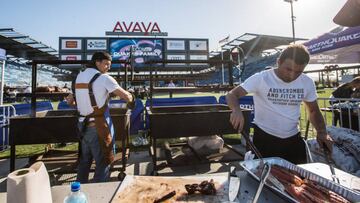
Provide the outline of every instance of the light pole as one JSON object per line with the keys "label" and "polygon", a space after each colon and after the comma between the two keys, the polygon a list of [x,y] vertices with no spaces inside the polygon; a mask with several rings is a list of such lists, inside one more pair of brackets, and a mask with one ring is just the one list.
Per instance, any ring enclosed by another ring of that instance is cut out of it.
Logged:
{"label": "light pole", "polygon": [[293,2],[298,0],[283,0],[286,2],[290,3],[291,9],[291,13],[292,29],[293,39],[293,43],[295,43],[295,25],[294,27],[295,16],[293,14]]}

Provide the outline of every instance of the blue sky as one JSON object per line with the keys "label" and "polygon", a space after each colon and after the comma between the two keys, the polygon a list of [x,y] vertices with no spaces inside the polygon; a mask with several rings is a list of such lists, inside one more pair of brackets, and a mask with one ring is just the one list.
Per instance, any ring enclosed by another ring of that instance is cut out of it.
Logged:
{"label": "blue sky", "polygon": [[[127,0],[20,0],[1,0],[0,27],[5,28],[11,27],[20,32],[57,49],[59,36],[98,37],[105,36],[105,31],[111,31],[118,20],[127,22],[136,21],[147,23],[152,22],[157,22],[161,30],[169,33],[169,37],[204,38],[210,38],[210,50],[214,50],[218,45],[218,41],[228,35],[232,39],[247,32],[292,37],[290,13],[290,4],[280,0]],[[296,17],[295,27],[296,37],[312,38],[330,30],[336,26],[332,20],[347,0],[298,0],[294,5],[294,13]]]}

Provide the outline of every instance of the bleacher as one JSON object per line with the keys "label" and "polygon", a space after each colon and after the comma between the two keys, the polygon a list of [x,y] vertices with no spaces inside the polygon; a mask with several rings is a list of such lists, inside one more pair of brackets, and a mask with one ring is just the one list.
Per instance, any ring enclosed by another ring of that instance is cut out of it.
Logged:
{"label": "bleacher", "polygon": [[268,66],[275,66],[276,64],[277,59],[279,55],[279,54],[280,53],[265,57],[257,61],[252,62],[246,65],[245,69],[243,71],[241,78],[242,81],[246,80],[246,79],[254,74],[263,70]]}
{"label": "bleacher", "polygon": [[[279,54],[275,54],[270,56],[269,56],[259,59],[261,60],[256,60],[250,63],[245,65],[245,70],[241,65],[241,69],[244,71],[241,75],[241,81],[245,80],[252,75],[263,70],[268,66],[275,66]],[[198,81],[198,85],[223,84],[222,83],[222,73],[221,69],[216,69],[211,78],[210,78],[206,80],[202,80]],[[240,74],[240,70],[236,67],[233,67],[233,79],[236,83],[239,79]],[[225,83],[229,83],[229,78],[228,69],[224,67],[224,81]]]}

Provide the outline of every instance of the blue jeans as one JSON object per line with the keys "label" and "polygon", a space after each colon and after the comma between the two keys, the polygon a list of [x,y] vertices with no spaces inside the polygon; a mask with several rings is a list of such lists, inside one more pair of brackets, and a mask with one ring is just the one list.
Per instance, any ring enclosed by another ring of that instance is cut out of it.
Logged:
{"label": "blue jeans", "polygon": [[95,127],[88,127],[86,131],[83,135],[81,142],[81,154],[78,169],[77,176],[77,180],[81,183],[87,183],[89,180],[89,174],[92,163],[94,159],[96,164],[94,177],[92,182],[104,182],[108,180],[110,175],[110,165],[105,164],[104,161],[103,154],[102,154],[98,138],[97,132]]}

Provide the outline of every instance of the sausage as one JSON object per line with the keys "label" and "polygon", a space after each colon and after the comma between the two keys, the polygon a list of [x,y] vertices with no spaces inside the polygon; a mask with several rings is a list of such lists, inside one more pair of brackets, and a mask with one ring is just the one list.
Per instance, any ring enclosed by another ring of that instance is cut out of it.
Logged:
{"label": "sausage", "polygon": [[285,190],[292,196],[297,200],[302,203],[309,203],[313,202],[312,200],[305,196],[303,192],[303,188],[295,186],[296,185],[291,184],[287,184],[286,186],[285,184]]}
{"label": "sausage", "polygon": [[299,177],[287,171],[274,166],[274,167],[271,168],[271,174],[273,174],[279,181],[283,180],[290,183],[295,184],[297,186],[301,186],[303,184],[303,180]]}
{"label": "sausage", "polygon": [[308,184],[303,184],[301,187],[305,190],[303,190],[305,195],[311,199],[316,202],[329,202],[329,196],[320,191],[317,190],[307,185]]}

